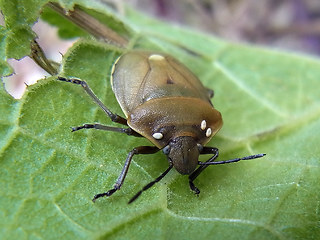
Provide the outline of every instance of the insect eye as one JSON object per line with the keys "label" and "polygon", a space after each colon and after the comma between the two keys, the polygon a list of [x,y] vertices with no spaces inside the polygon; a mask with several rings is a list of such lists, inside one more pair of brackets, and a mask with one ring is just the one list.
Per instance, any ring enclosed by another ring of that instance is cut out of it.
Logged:
{"label": "insect eye", "polygon": [[168,144],[167,146],[162,149],[164,150],[162,150],[165,155],[168,155],[170,152],[170,147]]}

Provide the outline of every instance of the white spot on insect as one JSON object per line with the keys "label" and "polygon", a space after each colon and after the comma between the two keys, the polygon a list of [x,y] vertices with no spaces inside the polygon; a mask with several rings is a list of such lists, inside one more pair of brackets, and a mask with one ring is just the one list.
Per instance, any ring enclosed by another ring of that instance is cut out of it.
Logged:
{"label": "white spot on insect", "polygon": [[164,58],[162,55],[154,54],[149,56],[149,60],[161,61],[165,59]]}
{"label": "white spot on insect", "polygon": [[163,134],[158,132],[159,133],[155,133],[151,136],[154,138],[158,140],[162,139],[163,138]]}
{"label": "white spot on insect", "polygon": [[210,137],[212,133],[212,132],[211,128],[208,128],[206,132],[206,137]]}
{"label": "white spot on insect", "polygon": [[205,130],[206,126],[206,121],[204,120],[202,120],[201,125],[201,129],[204,130]]}

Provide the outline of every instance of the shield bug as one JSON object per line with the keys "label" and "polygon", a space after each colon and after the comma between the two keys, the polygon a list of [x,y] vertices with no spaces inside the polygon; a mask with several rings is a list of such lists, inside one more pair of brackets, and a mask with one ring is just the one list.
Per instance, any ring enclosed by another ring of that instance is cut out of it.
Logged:
{"label": "shield bug", "polygon": [[[167,158],[169,166],[162,174],[153,181],[144,186],[139,192],[130,199],[129,204],[137,199],[141,194],[163,178],[173,167],[181,174],[189,175],[189,186],[195,194],[201,193],[193,182],[200,173],[208,166],[235,162],[263,157],[266,154],[260,154],[223,161],[214,161],[218,156],[219,152],[217,148],[204,146],[219,130],[222,126],[222,118],[220,112],[215,109],[210,100],[214,92],[205,88],[196,76],[185,66],[172,57],[168,55],[144,51],[130,51],[119,57],[113,65],[111,73],[111,86],[118,102],[126,118],[113,113],[100,101],[89,87],[86,82],[78,79],[69,79],[59,76],[59,80],[81,85],[88,94],[102,109],[110,118],[114,122],[127,126],[123,128],[114,127],[97,124],[85,124],[71,129],[74,131],[92,128],[102,130],[118,132],[137,137],[145,137],[156,146],[139,146],[130,151],[127,157],[123,168],[113,188],[106,192],[95,195],[93,201],[104,196],[110,196],[121,188],[134,155],[141,154],[152,154],[161,150]],[[199,154],[213,154],[206,162],[198,162]]]}

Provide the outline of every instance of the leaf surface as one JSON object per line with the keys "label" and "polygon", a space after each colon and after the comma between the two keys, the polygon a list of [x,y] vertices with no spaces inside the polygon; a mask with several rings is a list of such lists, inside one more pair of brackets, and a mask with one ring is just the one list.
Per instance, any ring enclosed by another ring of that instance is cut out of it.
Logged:
{"label": "leaf surface", "polygon": [[[202,192],[198,198],[189,190],[187,178],[173,171],[162,181],[147,191],[132,205],[127,205],[127,201],[146,184],[161,174],[167,167],[166,159],[160,152],[153,155],[135,157],[123,187],[111,197],[99,199],[95,204],[90,201],[95,194],[112,188],[121,170],[128,152],[136,146],[151,145],[147,140],[104,131],[86,130],[71,133],[70,127],[95,122],[115,126],[92,101],[79,86],[56,81],[54,77],[42,80],[29,88],[21,100],[13,100],[2,88],[0,92],[0,235],[4,239],[115,239],[277,239],[316,239],[320,235],[319,162],[320,122],[319,93],[320,61],[312,58],[255,47],[229,43],[209,36],[154,20],[130,10],[122,19],[124,26],[136,30],[129,47],[161,51],[169,53],[187,65],[207,87],[215,89],[214,106],[223,114],[224,127],[208,145],[220,148],[220,160],[260,153],[268,153],[265,158],[233,164],[208,167],[194,182]],[[109,78],[112,64],[121,53],[106,45],[90,40],[80,40],[64,56],[60,75],[85,79],[98,97],[114,112],[122,114],[110,87]],[[1,10],[5,7],[6,27],[1,29],[1,73],[6,76],[10,71],[5,59],[27,55],[27,43],[20,47],[25,50],[19,53],[18,44],[7,37],[20,29],[27,37],[32,35],[30,28],[14,19],[14,13],[30,25],[38,16],[39,5],[25,7],[26,1],[19,1],[17,14],[8,1],[1,1]],[[94,3],[78,1],[79,5],[110,16],[113,12]],[[71,7],[74,1],[66,1],[65,6]],[[116,23],[119,27],[119,18]]]}

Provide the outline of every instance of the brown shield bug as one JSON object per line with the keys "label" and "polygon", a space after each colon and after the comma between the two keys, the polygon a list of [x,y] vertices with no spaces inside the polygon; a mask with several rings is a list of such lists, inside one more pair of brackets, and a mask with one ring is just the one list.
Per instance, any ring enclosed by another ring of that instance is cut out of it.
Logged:
{"label": "brown shield bug", "polygon": [[[210,165],[224,164],[263,157],[266,154],[260,154],[223,161],[215,161],[219,153],[218,148],[205,146],[223,125],[221,113],[215,109],[210,100],[214,92],[205,88],[196,76],[185,66],[172,57],[167,55],[144,51],[129,51],[118,58],[112,67],[111,78],[112,89],[126,118],[113,113],[100,101],[89,87],[86,82],[78,79],[68,79],[60,76],[58,80],[81,85],[88,94],[102,109],[110,118],[114,122],[127,126],[127,128],[112,127],[99,124],[85,124],[71,129],[74,131],[91,128],[102,130],[118,132],[137,137],[145,137],[156,146],[139,146],[130,151],[127,157],[123,168],[113,188],[106,192],[95,195],[93,201],[104,196],[110,196],[121,188],[134,155],[141,154],[152,154],[162,150],[167,158],[169,166],[160,176],[145,186],[135,195],[130,199],[129,204],[137,199],[141,194],[163,178],[173,167],[181,174],[189,175],[189,184],[192,191],[199,195],[200,191],[193,182],[204,169]],[[205,163],[198,160],[200,154],[213,154]]]}

